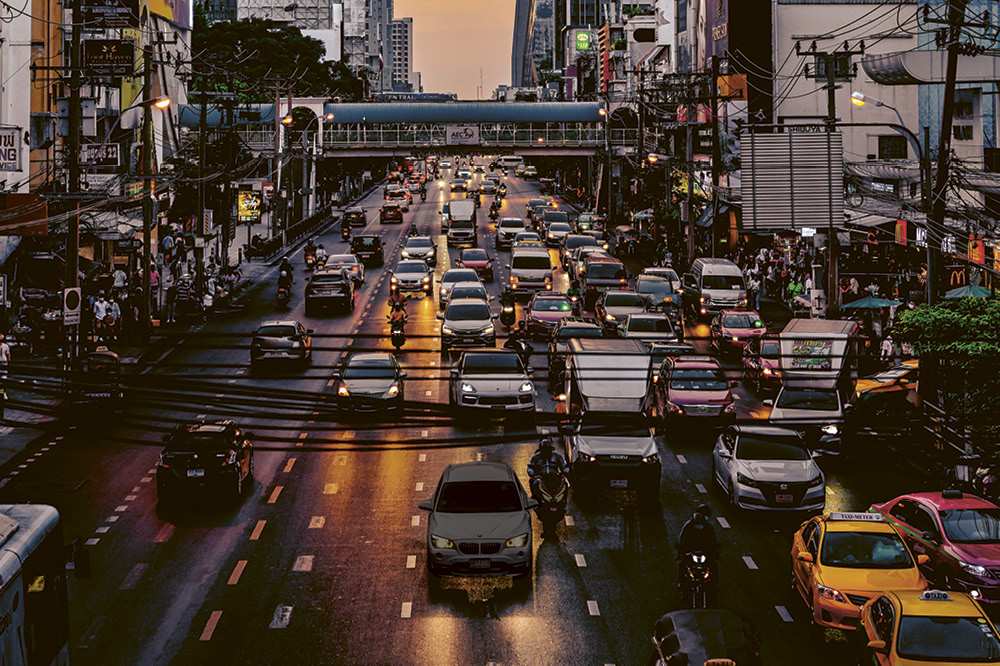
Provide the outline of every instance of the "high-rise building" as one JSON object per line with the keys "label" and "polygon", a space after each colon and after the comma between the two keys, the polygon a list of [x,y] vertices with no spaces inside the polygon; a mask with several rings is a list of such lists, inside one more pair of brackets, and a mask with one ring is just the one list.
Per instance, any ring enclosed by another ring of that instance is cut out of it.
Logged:
{"label": "high-rise building", "polygon": [[355,72],[369,65],[366,56],[368,42],[367,35],[367,16],[369,0],[342,0],[343,10],[343,52],[347,58],[347,65]]}
{"label": "high-rise building", "polygon": [[[296,0],[290,4],[285,0],[239,0],[235,5],[235,18],[239,20],[251,18],[267,19],[296,26],[303,29],[316,30],[333,30],[340,18],[334,14],[334,3],[329,0]],[[226,0],[210,0],[205,3],[211,19],[214,13],[217,20],[227,20],[232,13],[231,9]]]}
{"label": "high-rise building", "polygon": [[534,28],[534,0],[516,0],[512,45],[511,68],[511,87],[534,86],[536,78],[533,60],[534,44],[533,32]]}
{"label": "high-rise building", "polygon": [[394,91],[403,92],[420,92],[419,72],[413,72],[413,23],[411,17],[395,18],[391,24],[392,64],[392,87]]}

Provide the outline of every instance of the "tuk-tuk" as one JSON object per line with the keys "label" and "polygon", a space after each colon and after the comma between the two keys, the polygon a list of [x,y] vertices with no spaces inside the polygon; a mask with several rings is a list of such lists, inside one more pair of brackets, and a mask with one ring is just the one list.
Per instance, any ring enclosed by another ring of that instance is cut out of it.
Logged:
{"label": "tuk-tuk", "polygon": [[575,233],[579,234],[592,235],[596,238],[600,239],[604,238],[605,230],[605,222],[602,217],[593,213],[581,213],[577,218],[575,222]]}
{"label": "tuk-tuk", "polygon": [[762,664],[760,635],[747,617],[733,611],[712,609],[697,609],[676,611],[665,614],[656,623],[652,640],[655,652],[650,662],[660,666],[676,663],[701,666],[758,666]]}
{"label": "tuk-tuk", "polygon": [[84,355],[80,358],[72,393],[74,407],[109,406],[118,412],[123,396],[123,389],[121,375],[121,360],[119,355],[100,345],[94,351]]}
{"label": "tuk-tuk", "polygon": [[555,179],[551,178],[540,178],[539,181],[539,189],[540,193],[544,194],[549,193],[553,193],[555,189]]}
{"label": "tuk-tuk", "polygon": [[613,245],[616,256],[620,256],[630,251],[629,249],[630,245],[634,251],[639,240],[639,231],[630,225],[620,225],[613,231]]}

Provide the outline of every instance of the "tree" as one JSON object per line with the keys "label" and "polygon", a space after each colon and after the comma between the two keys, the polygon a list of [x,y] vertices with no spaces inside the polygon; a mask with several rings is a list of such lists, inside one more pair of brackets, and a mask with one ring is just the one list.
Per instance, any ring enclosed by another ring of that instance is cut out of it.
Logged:
{"label": "tree", "polygon": [[941,359],[941,375],[936,383],[940,387],[950,411],[966,423],[973,445],[988,456],[1000,453],[1000,412],[996,407],[1000,402],[1000,331],[1000,300],[966,298],[947,301],[935,306],[924,306],[902,313],[891,331],[895,340],[911,344],[921,360],[922,375],[936,366],[936,359]]}
{"label": "tree", "polygon": [[217,22],[208,26],[204,10],[197,6],[193,33],[192,58],[193,78],[190,91],[234,92],[241,103],[266,103],[274,100],[274,89],[267,79],[292,83],[294,96],[338,96],[345,101],[358,100],[363,96],[364,85],[343,61],[337,62],[324,61],[325,48],[319,40],[304,36],[299,28],[262,19],[249,19],[233,22]]}

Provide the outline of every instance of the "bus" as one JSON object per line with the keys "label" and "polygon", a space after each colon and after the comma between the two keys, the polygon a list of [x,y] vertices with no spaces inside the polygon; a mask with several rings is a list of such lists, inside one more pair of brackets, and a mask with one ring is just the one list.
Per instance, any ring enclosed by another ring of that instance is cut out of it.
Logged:
{"label": "bus", "polygon": [[67,666],[69,662],[69,622],[66,568],[66,553],[58,511],[52,506],[36,504],[0,504],[0,664],[7,666]]}
{"label": "bus", "polygon": [[516,155],[505,155],[500,157],[497,161],[498,164],[505,168],[511,168],[516,167],[523,162],[523,157]]}

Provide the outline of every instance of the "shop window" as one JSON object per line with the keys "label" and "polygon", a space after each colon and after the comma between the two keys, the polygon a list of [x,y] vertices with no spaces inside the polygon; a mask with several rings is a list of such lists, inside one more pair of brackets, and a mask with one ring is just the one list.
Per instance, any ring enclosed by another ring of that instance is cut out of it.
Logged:
{"label": "shop window", "polygon": [[953,128],[953,139],[960,141],[971,141],[973,138],[973,127],[970,125],[955,125]]}

